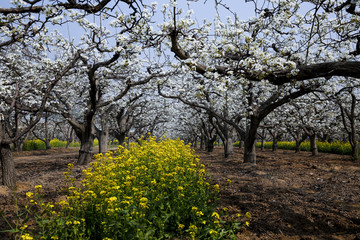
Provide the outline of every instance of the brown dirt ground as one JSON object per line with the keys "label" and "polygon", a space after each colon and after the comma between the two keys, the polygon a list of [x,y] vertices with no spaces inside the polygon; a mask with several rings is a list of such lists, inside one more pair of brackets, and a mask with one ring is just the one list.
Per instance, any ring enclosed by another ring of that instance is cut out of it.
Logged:
{"label": "brown dirt ground", "polygon": [[[200,150],[196,151],[205,165],[213,183],[217,183],[222,187],[220,203],[224,207],[228,207],[231,214],[240,213],[250,212],[252,216],[249,228],[238,234],[238,239],[274,239],[307,240],[311,239],[348,240],[360,240],[360,163],[351,162],[349,156],[321,153],[314,158],[307,151],[296,154],[291,151],[280,150],[273,152],[266,150],[264,152],[258,151],[257,165],[241,163],[242,150],[236,149],[234,155],[225,160],[222,148],[216,148],[211,154]],[[53,200],[59,197],[64,184],[62,173],[67,170],[67,163],[73,163],[77,154],[77,149],[53,149],[28,152],[15,153],[15,159],[18,181],[16,193],[10,192],[5,186],[0,186],[0,209],[9,220],[13,221],[16,214],[16,207],[14,195],[17,196],[17,205],[23,206],[26,191],[32,191],[35,185],[42,184],[46,199]],[[0,231],[7,228],[7,222],[0,216]],[[0,233],[0,239],[11,239],[7,233]],[[79,179],[81,176],[81,168],[77,167],[75,171]],[[227,179],[232,180],[231,184],[227,187]]]}

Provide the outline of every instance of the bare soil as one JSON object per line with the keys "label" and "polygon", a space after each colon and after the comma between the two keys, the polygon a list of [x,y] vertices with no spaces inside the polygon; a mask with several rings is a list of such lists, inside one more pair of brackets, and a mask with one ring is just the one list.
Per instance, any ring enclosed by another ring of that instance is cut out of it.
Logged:
{"label": "bare soil", "polygon": [[294,239],[298,240],[319,239],[338,240],[343,239],[360,240],[360,164],[352,162],[348,156],[321,153],[316,157],[307,152],[295,153],[291,151],[279,150],[273,153],[271,150],[257,151],[257,164],[244,164],[241,160],[242,152],[237,149],[234,156],[227,159],[223,158],[223,149],[215,149],[214,153],[207,153],[203,151],[198,151],[201,160],[207,167],[207,172],[211,174],[213,181],[225,187],[227,178],[232,180],[232,184],[221,192],[221,204],[229,208],[233,211],[250,212],[252,215],[250,227],[244,232],[238,235],[238,239]]}
{"label": "bare soil", "polygon": [[[256,165],[241,163],[242,151],[236,148],[234,156],[224,159],[222,148],[216,148],[211,154],[200,150],[196,151],[211,177],[211,181],[221,186],[221,197],[220,202],[223,207],[228,207],[231,214],[250,212],[252,216],[250,220],[250,227],[237,235],[239,239],[283,239],[306,240],[311,239],[348,240],[360,240],[360,163],[353,163],[348,156],[321,153],[313,158],[310,153],[304,152],[295,154],[291,151],[279,150],[275,152],[268,150],[258,152]],[[67,168],[67,163],[74,163],[77,156],[77,149],[52,149],[28,152],[14,153],[18,182],[17,192],[11,192],[5,186],[0,186],[0,209],[11,223],[16,220],[16,206],[23,207],[26,192],[33,190],[34,186],[39,184],[43,185],[45,199],[54,200],[61,196],[64,185],[63,173]],[[0,231],[8,229],[6,221],[0,216]],[[12,239],[8,233],[0,233],[0,239]],[[82,168],[76,167],[75,172],[80,179]],[[232,180],[231,184],[227,186],[227,179]]]}

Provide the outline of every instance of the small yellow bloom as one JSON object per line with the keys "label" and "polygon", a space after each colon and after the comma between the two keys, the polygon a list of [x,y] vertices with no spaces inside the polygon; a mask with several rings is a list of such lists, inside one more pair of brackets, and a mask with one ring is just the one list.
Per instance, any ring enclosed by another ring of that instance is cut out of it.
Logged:
{"label": "small yellow bloom", "polygon": [[117,197],[115,196],[111,197],[110,197],[108,201],[109,204],[111,204],[117,201]]}
{"label": "small yellow bloom", "polygon": [[149,208],[147,207],[148,199],[144,197],[140,199],[140,206],[144,208]]}
{"label": "small yellow bloom", "polygon": [[190,225],[189,228],[190,232],[196,233],[197,231],[197,226],[195,225]]}
{"label": "small yellow bloom", "polygon": [[185,226],[186,225],[180,224],[178,226],[179,229],[183,229]]}
{"label": "small yellow bloom", "polygon": [[194,206],[195,207],[192,207],[193,212],[194,211],[197,211],[198,209],[198,208]]}
{"label": "small yellow bloom", "polygon": [[31,240],[34,238],[30,236],[31,235],[27,233],[27,234],[22,235],[21,238],[23,240]]}
{"label": "small yellow bloom", "polygon": [[19,228],[22,230],[24,230],[29,226],[25,224],[26,225],[24,225],[21,227]]}
{"label": "small yellow bloom", "polygon": [[218,213],[217,212],[213,212],[211,216],[212,217],[216,218],[217,219],[221,218],[220,217]]}
{"label": "small yellow bloom", "polygon": [[247,211],[245,215],[247,218],[251,218],[251,214],[248,212]]}
{"label": "small yellow bloom", "polygon": [[42,185],[35,185],[35,190],[39,190],[42,189]]}
{"label": "small yellow bloom", "polygon": [[248,228],[250,224],[248,221],[247,222],[246,220],[245,224]]}
{"label": "small yellow bloom", "polygon": [[33,195],[35,195],[31,192],[27,192],[26,195],[28,198],[33,198]]}

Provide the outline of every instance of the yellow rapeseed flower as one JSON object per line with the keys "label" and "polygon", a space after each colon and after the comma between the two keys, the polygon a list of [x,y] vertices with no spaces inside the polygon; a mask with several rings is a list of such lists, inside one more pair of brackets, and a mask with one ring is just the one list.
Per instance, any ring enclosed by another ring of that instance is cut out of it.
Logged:
{"label": "yellow rapeseed flower", "polygon": [[21,239],[24,240],[31,240],[34,238],[29,234],[28,233],[23,235],[22,234]]}
{"label": "yellow rapeseed flower", "polygon": [[19,228],[22,230],[24,230],[29,226],[25,224],[26,225],[24,225],[21,227]]}
{"label": "yellow rapeseed flower", "polygon": [[196,211],[196,215],[200,217],[204,215],[202,211],[198,211],[197,213]]}
{"label": "yellow rapeseed flower", "polygon": [[31,192],[27,192],[26,195],[28,198],[33,198],[34,194]]}
{"label": "yellow rapeseed flower", "polygon": [[220,188],[218,184],[215,184],[213,187],[216,192],[219,192],[220,190]]}
{"label": "yellow rapeseed flower", "polygon": [[116,196],[112,196],[114,197],[110,197],[108,200],[108,203],[111,204],[117,201],[117,197]]}
{"label": "yellow rapeseed flower", "polygon": [[216,218],[217,219],[221,218],[220,217],[218,213],[217,212],[213,212],[211,216],[212,217]]}

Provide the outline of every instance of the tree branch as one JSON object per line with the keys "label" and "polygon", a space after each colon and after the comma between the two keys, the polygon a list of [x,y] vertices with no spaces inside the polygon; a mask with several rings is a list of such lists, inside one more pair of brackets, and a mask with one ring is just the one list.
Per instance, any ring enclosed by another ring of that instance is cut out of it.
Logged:
{"label": "tree branch", "polygon": [[[255,81],[261,81],[262,79],[266,79],[275,85],[280,85],[294,81],[302,81],[317,78],[330,78],[334,76],[340,76],[349,77],[360,78],[360,61],[346,61],[344,62],[331,62],[319,63],[307,65],[300,65],[294,70],[298,72],[295,76],[291,74],[291,70],[277,71],[278,72],[268,73],[265,77],[261,78],[257,75],[254,75],[250,73],[238,73],[233,69],[229,67],[221,66],[215,66],[215,70],[218,74],[226,74],[230,71],[234,71],[234,74],[240,77],[244,77],[250,80]],[[180,47],[177,38],[179,33],[174,30],[169,34],[172,43],[171,50],[175,55],[177,57],[182,60],[186,60],[190,58],[190,54]],[[209,69],[211,68],[199,63],[195,64],[196,69],[195,71],[203,75],[208,71],[214,71]],[[190,63],[187,63],[188,66],[194,66]]]}

